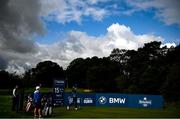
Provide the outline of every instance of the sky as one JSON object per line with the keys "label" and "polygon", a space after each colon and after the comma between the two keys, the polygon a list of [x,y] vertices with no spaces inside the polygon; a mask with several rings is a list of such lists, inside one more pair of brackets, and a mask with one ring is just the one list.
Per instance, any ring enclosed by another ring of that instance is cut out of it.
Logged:
{"label": "sky", "polygon": [[161,41],[163,45],[172,46],[176,46],[180,44],[180,0],[1,0],[0,3],[0,70],[6,70],[13,73],[21,74],[31,68],[35,67],[40,62],[50,60],[57,63],[65,69],[74,58],[84,58],[96,56],[101,57],[108,57],[114,48],[125,49],[131,49],[136,50],[141,47],[146,43],[153,41]]}

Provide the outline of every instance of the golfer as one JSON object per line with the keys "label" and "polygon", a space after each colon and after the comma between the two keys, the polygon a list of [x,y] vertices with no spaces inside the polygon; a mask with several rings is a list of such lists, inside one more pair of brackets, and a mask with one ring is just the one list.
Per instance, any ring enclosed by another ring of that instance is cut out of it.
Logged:
{"label": "golfer", "polygon": [[37,117],[41,118],[42,117],[41,112],[41,99],[40,86],[36,86],[36,89],[34,93],[34,98],[33,99],[35,108],[34,111],[34,116]]}
{"label": "golfer", "polygon": [[72,93],[73,99],[73,103],[75,107],[75,110],[79,109],[77,107],[77,86],[73,86]]}

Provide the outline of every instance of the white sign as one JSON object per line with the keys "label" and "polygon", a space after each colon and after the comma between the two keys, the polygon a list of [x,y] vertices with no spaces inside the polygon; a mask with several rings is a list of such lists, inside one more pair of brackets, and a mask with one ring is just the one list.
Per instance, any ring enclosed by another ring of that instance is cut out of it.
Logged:
{"label": "white sign", "polygon": [[105,104],[107,101],[106,97],[102,96],[101,97],[100,96],[98,100],[100,104]]}
{"label": "white sign", "polygon": [[109,103],[120,103],[124,104],[126,100],[126,98],[109,98]]}
{"label": "white sign", "polygon": [[143,107],[147,107],[151,105],[152,104],[152,100],[148,100],[147,97],[144,97],[143,100],[139,100],[139,104],[143,105]]}

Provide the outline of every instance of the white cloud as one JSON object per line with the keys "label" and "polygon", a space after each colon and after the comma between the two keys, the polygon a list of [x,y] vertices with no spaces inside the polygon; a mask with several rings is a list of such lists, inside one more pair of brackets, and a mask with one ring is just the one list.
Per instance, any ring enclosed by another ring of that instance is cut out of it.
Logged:
{"label": "white cloud", "polygon": [[127,0],[127,4],[132,7],[132,8],[124,12],[126,14],[131,14],[135,12],[142,11],[146,11],[150,10],[155,9],[155,17],[159,19],[161,21],[168,25],[176,24],[180,25],[180,6],[179,8],[180,4],[180,1],[178,0],[147,0],[149,1],[145,0],[140,0],[142,1],[136,0]]}
{"label": "white cloud", "polygon": [[[113,0],[115,1],[109,0],[40,0],[41,4],[41,16],[43,16],[46,20],[55,21],[56,21],[63,24],[74,21],[80,24],[84,16],[85,17],[90,17],[94,20],[101,21],[107,16],[114,15],[122,15],[124,11],[126,11],[125,7],[124,9],[124,3],[126,3],[122,0]],[[128,7],[128,4],[127,5]]]}
{"label": "white cloud", "polygon": [[176,44],[174,43],[164,43],[166,44],[162,44],[161,47],[167,46],[165,47],[169,48],[172,47],[176,47]]}
{"label": "white cloud", "polygon": [[116,23],[107,28],[107,33],[103,36],[96,37],[87,35],[86,33],[78,31],[71,31],[67,34],[66,38],[62,41],[60,41],[50,45],[45,45],[39,44],[37,45],[41,48],[37,56],[39,58],[42,60],[51,60],[56,62],[60,65],[64,67],[67,67],[72,60],[79,57],[85,58],[95,56],[101,57],[108,56],[114,48],[127,49],[136,49],[142,46],[146,43],[152,41],[162,41],[164,40],[160,37],[156,36],[147,34],[139,35],[134,34],[131,30],[130,27]]}
{"label": "white cloud", "polygon": [[133,32],[130,27],[116,23],[114,24],[113,24],[107,28],[107,33],[103,36],[90,36],[84,32],[78,31],[72,31],[68,32],[66,37],[53,44],[45,44],[47,45],[40,44],[36,44],[38,48],[38,52],[34,54],[33,53],[21,54],[20,53],[14,54],[10,53],[8,54],[5,50],[4,52],[8,58],[8,59],[12,59],[9,62],[7,70],[12,71],[16,71],[17,69],[17,73],[23,72],[23,68],[25,70],[32,67],[36,67],[34,66],[41,61],[50,60],[56,62],[61,66],[63,66],[65,69],[73,59],[81,57],[84,58],[95,56],[102,57],[109,56],[111,52],[114,48],[127,49],[132,49],[136,50],[138,48],[151,41],[163,41],[163,38],[149,34],[146,34],[138,35],[134,33]]}
{"label": "white cloud", "polygon": [[92,1],[74,0],[50,0],[52,1],[46,0],[41,0],[42,5],[41,10],[41,16],[44,16],[44,18],[50,20],[54,20],[60,23],[65,23],[73,21],[75,21],[79,23],[81,23],[81,21],[82,17],[87,16],[91,16],[94,20],[98,20],[98,21],[102,20],[107,13],[107,12],[105,9],[97,7],[98,6],[93,6],[91,5],[96,3],[96,1]]}
{"label": "white cloud", "polygon": [[95,20],[101,21],[104,17],[111,15],[121,15],[123,14],[130,15],[136,12],[143,11],[147,12],[148,10],[152,12],[153,10],[155,13],[155,18],[156,18],[163,22],[167,25],[177,24],[180,25],[180,1],[178,0],[124,0],[126,1],[120,0],[113,0],[115,1],[107,0],[41,0],[41,16],[44,16],[45,19],[52,20],[56,21],[60,23],[65,23],[73,21],[80,23],[81,23],[83,17],[86,16],[90,16]]}
{"label": "white cloud", "polygon": [[161,37],[152,35],[153,34],[148,34],[138,35],[134,34],[131,30],[130,27],[126,27],[125,25],[119,25],[117,22],[116,24],[112,24],[107,30],[108,30],[107,36],[110,42],[109,43],[111,47],[115,48],[118,47],[116,48],[131,49],[135,49],[135,50],[139,47],[141,47],[145,44],[143,43],[147,43],[151,41],[163,41],[163,39]]}
{"label": "white cloud", "polygon": [[[135,49],[144,45],[142,44],[152,41],[163,41],[163,38],[150,34],[141,34],[141,35],[133,33],[130,27],[116,23],[117,24],[113,24],[107,28],[107,33],[103,36],[94,37],[80,31],[72,31],[68,32],[66,38],[53,44],[48,45],[44,45],[36,43],[32,40],[34,34],[39,35],[43,34],[45,30],[41,20],[40,21],[39,17],[43,17],[48,20],[54,20],[60,23],[65,23],[69,22],[74,21],[81,23],[83,17],[90,16],[95,20],[101,21],[106,15],[112,15],[117,12],[122,13],[127,11],[120,5],[121,1],[118,5],[119,0],[115,1],[114,0],[112,5],[110,0],[49,0],[31,1],[27,2],[22,0],[19,2],[13,0],[9,1],[2,1],[0,5],[2,6],[0,12],[3,19],[0,19],[0,24],[1,28],[0,35],[0,68],[2,69],[6,68],[7,70],[12,72],[16,70],[18,74],[30,68],[35,66],[38,62],[46,60],[51,60],[57,62],[60,66],[66,67],[74,59],[78,57],[82,57],[84,58],[94,56],[102,57],[104,56],[108,56],[113,48]],[[147,10],[153,8],[157,9],[156,17],[167,24],[180,24],[179,5],[180,1],[174,0],[171,2],[168,0],[158,0],[154,1],[144,1],[136,2],[132,1],[126,5],[129,5],[133,8],[129,10],[127,12],[132,13],[143,10]]]}

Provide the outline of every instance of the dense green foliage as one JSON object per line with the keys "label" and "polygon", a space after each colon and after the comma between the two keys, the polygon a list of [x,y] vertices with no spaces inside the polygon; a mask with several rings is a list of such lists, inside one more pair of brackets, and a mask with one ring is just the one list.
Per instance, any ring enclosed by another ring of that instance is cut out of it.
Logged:
{"label": "dense green foliage", "polygon": [[97,92],[112,92],[117,91],[116,88],[116,83],[114,79],[117,77],[120,71],[120,69],[118,63],[113,61],[109,60],[109,58],[103,58],[93,57],[90,59],[91,58],[84,59],[78,58],[71,62],[66,71],[67,71],[67,76],[69,84],[71,87],[73,84],[77,84],[78,86],[78,87],[91,89],[96,91]]}
{"label": "dense green foliage", "polygon": [[173,47],[169,48],[165,47],[161,47],[161,42],[154,42],[156,41],[146,44],[142,47],[136,50],[114,49],[111,53],[109,57],[100,58],[96,57],[88,58],[84,59],[80,58],[74,59],[69,65],[65,71],[56,63],[50,61],[46,61],[38,63],[36,67],[29,70],[25,72],[22,76],[18,76],[15,74],[9,74],[8,72],[1,70],[0,73],[0,88],[9,88],[17,82],[23,86],[30,87],[34,86],[38,83],[40,83],[45,87],[51,87],[52,85],[53,79],[65,79],[67,83],[67,86],[72,87],[75,83],[80,88],[90,89],[96,92],[112,92],[129,93],[152,94],[162,94],[167,101],[180,101],[180,86],[179,88],[180,82],[180,45]]}
{"label": "dense green foliage", "polygon": [[17,84],[21,85],[22,83],[21,77],[15,74],[11,74],[6,71],[2,70],[0,70],[0,88],[3,89],[11,88],[15,86]]}
{"label": "dense green foliage", "polygon": [[30,87],[37,85],[39,83],[41,83],[43,86],[48,87],[52,87],[53,83],[54,78],[55,79],[59,79],[63,78],[63,80],[65,76],[62,66],[61,68],[58,64],[51,61],[43,61],[45,62],[41,62],[37,64],[36,68],[33,68],[29,70],[26,72],[25,72],[24,76],[24,80],[29,83],[26,83],[26,86],[32,86]]}

